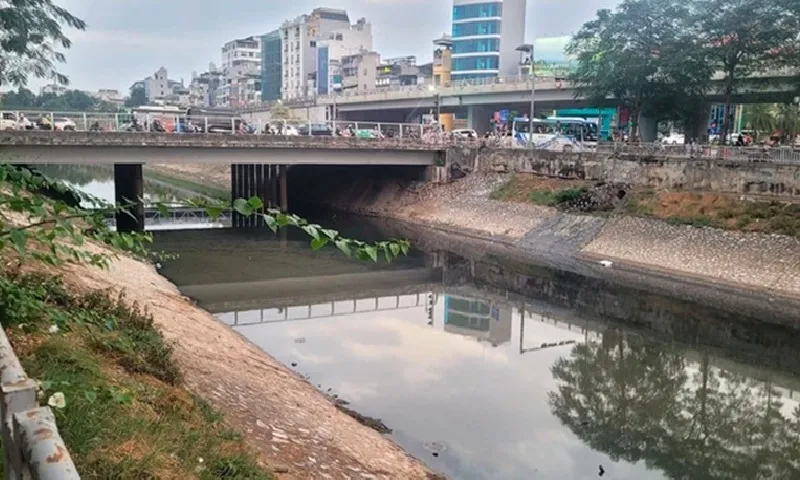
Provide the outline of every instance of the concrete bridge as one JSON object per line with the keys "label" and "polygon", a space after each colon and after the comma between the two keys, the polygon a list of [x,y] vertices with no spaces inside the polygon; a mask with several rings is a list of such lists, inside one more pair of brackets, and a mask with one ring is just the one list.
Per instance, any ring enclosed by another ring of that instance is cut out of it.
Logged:
{"label": "concrete bridge", "polygon": [[[482,79],[433,88],[429,85],[396,87],[366,91],[348,91],[335,95],[319,97],[317,101],[320,105],[335,106],[339,119],[353,121],[372,120],[405,122],[422,112],[438,109],[443,113],[468,113],[469,127],[481,131],[487,130],[491,113],[501,108],[526,112],[530,109],[531,89],[530,78],[525,76],[503,78]],[[747,86],[734,94],[734,103],[749,103],[790,101],[796,93],[796,81],[800,73],[792,69],[779,69],[754,75]],[[536,111],[587,107],[616,106],[615,100],[609,97],[607,105],[589,105],[585,99],[579,96],[576,87],[566,80],[549,77],[536,77]],[[719,73],[713,77],[712,88],[707,97],[708,104],[725,101],[722,88],[723,75]]]}
{"label": "concrete bridge", "polygon": [[[445,164],[447,145],[423,142],[418,138],[366,138],[331,136],[301,136],[157,133],[147,132],[106,132],[9,130],[0,132],[0,151],[8,162],[25,165],[50,164],[113,164],[116,201],[122,204],[143,197],[143,164],[231,164],[232,198],[248,198],[258,195],[267,206],[288,210],[287,171],[290,166],[304,165],[395,166],[431,167]],[[142,203],[135,203],[127,214],[117,214],[117,228],[121,231],[138,231],[144,228],[145,211]],[[254,226],[264,219],[234,215],[233,227]]]}

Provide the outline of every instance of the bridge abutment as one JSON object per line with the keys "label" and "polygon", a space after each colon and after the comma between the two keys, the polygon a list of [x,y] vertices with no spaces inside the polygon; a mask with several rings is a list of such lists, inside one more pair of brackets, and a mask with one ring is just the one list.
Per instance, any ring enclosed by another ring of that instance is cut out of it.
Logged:
{"label": "bridge abutment", "polygon": [[118,232],[127,233],[137,231],[143,231],[145,226],[143,195],[144,197],[143,164],[114,164],[114,173],[115,201],[118,205],[124,205],[124,209],[116,213],[116,227]]}

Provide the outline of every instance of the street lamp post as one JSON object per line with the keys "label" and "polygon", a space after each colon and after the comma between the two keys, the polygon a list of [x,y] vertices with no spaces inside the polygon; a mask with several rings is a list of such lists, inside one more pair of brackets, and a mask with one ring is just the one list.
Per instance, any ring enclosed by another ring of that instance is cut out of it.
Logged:
{"label": "street lamp post", "polygon": [[522,44],[515,50],[522,52],[528,53],[529,71],[531,82],[531,94],[530,109],[529,122],[528,143],[529,149],[532,145],[532,138],[534,121],[535,103],[535,96],[536,90],[535,81],[534,58],[534,44]]}

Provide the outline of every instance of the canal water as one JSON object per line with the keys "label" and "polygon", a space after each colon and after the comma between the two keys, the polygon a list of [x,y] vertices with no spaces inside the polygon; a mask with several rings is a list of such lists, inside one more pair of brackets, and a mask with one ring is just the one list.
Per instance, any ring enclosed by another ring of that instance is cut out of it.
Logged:
{"label": "canal water", "polygon": [[[527,264],[501,256],[485,254],[470,246],[442,250],[428,247],[424,232],[411,239],[418,248],[391,265],[351,261],[332,248],[312,253],[306,236],[294,232],[281,240],[265,230],[156,231],[154,248],[180,256],[163,264],[163,273],[202,306],[268,353],[307,378],[323,392],[349,403],[347,408],[384,422],[397,444],[449,478],[470,480],[569,479],[781,479],[800,478],[799,332],[765,324],[762,319],[728,309],[719,310],[599,278]],[[403,236],[408,232],[394,224],[338,215],[326,215],[316,220],[362,240]]]}

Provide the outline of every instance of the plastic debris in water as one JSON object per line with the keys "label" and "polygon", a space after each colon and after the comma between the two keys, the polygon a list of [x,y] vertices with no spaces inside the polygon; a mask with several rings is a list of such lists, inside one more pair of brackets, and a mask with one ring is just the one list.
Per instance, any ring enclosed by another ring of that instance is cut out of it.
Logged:
{"label": "plastic debris in water", "polygon": [[612,266],[613,264],[613,262],[607,260],[603,260],[599,262],[600,264],[601,265],[608,268]]}

